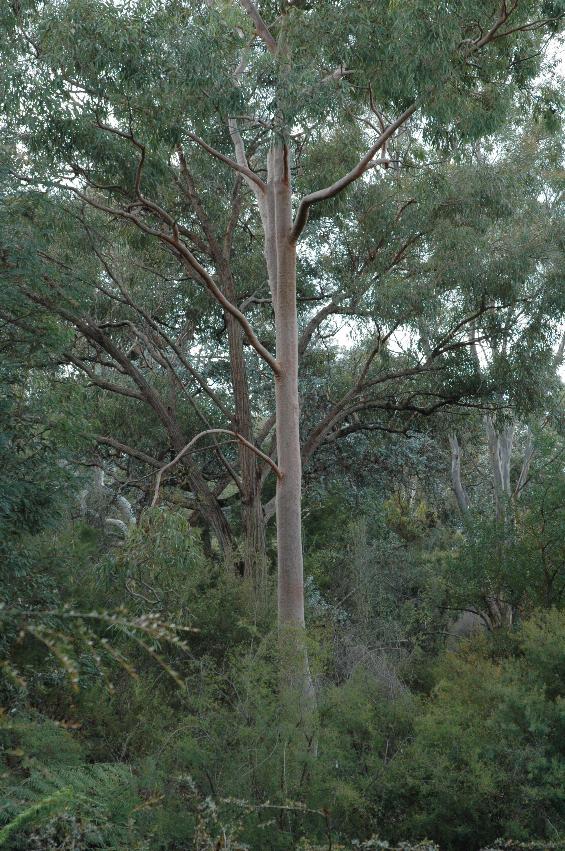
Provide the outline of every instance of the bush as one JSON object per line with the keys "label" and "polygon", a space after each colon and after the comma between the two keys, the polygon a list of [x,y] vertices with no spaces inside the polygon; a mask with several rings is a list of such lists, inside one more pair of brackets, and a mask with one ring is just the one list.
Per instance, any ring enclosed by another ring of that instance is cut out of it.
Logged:
{"label": "bush", "polygon": [[442,658],[436,669],[436,686],[414,721],[414,737],[396,755],[385,778],[384,811],[393,815],[394,834],[410,838],[428,834],[445,848],[472,849],[493,841],[498,835],[520,840],[538,836],[550,841],[562,837],[565,829],[565,613],[554,610],[539,614],[503,643],[481,637]]}

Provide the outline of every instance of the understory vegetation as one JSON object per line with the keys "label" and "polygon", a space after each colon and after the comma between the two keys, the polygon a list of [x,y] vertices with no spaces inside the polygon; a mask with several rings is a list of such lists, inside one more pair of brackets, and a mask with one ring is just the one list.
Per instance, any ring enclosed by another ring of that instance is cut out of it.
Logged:
{"label": "understory vegetation", "polygon": [[[379,487],[342,487],[337,477],[306,506],[307,617],[310,657],[318,695],[315,756],[290,699],[280,701],[277,636],[273,626],[273,588],[269,574],[260,590],[205,555],[198,530],[191,529],[184,510],[151,508],[117,547],[102,532],[62,514],[42,531],[6,535],[10,550],[2,577],[5,590],[2,743],[2,845],[15,849],[386,848],[371,837],[407,848],[433,848],[417,843],[427,836],[444,849],[484,848],[501,836],[516,841],[511,847],[552,848],[564,831],[565,615],[563,608],[563,476],[539,460],[545,495],[545,526],[536,512],[538,492],[521,509],[511,541],[498,541],[505,552],[494,557],[492,522],[478,516],[465,527],[453,521],[449,492],[431,493],[429,477],[417,486],[418,498],[384,497]],[[467,607],[473,607],[478,549],[491,578],[502,569],[517,612],[512,628],[458,635],[457,598],[465,588]],[[545,568],[554,564],[554,595],[547,599]],[[10,521],[24,508],[15,492]],[[39,498],[31,524],[45,520]],[[329,518],[340,534],[328,536]]]}

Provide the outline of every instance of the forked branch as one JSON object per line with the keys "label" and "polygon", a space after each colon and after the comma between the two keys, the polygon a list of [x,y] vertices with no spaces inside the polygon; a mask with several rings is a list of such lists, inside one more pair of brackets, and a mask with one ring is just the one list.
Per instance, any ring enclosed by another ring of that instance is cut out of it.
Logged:
{"label": "forked branch", "polygon": [[212,156],[216,158],[244,176],[256,186],[262,192],[266,192],[266,185],[248,166],[241,164],[229,157],[223,154],[219,151],[191,132],[187,132],[187,136]]}
{"label": "forked branch", "polygon": [[220,428],[213,428],[201,432],[197,435],[169,462],[158,471],[156,476],[154,494],[151,504],[151,508],[155,506],[158,500],[160,485],[163,474],[175,466],[191,449],[198,440],[207,435],[222,433],[231,435],[271,466],[278,478],[282,478],[282,474],[279,468],[273,460],[240,434],[232,430]]}
{"label": "forked branch", "polygon": [[328,187],[316,191],[305,196],[300,202],[290,236],[290,242],[295,244],[307,223],[310,207],[317,203],[333,198],[361,176],[370,166],[376,154],[396,131],[413,115],[420,106],[420,102],[416,101],[395,120],[389,124],[359,162],[350,171]]}
{"label": "forked branch", "polygon": [[241,326],[251,345],[257,353],[270,367],[276,375],[280,375],[280,366],[277,360],[258,339],[245,315],[233,304],[227,299],[212,277],[200,263],[184,243],[179,239],[178,228],[175,221],[155,204],[144,197],[143,205],[160,217],[172,230],[172,235],[167,234],[164,230],[158,230],[149,227],[140,219],[127,210],[111,207],[96,201],[91,197],[79,191],[74,186],[64,186],[86,203],[94,208],[106,213],[132,222],[145,234],[156,237],[168,246],[187,266],[191,271],[195,272],[198,278],[225,310],[233,316]]}

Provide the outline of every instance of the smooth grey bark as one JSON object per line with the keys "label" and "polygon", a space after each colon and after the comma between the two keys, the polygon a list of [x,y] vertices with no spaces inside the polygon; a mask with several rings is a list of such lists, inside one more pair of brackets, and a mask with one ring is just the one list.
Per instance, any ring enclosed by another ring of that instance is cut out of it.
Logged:
{"label": "smooth grey bark", "polygon": [[531,463],[534,452],[534,444],[532,432],[530,428],[528,428],[528,441],[525,450],[521,469],[514,491],[513,495],[515,499],[518,499],[528,480]]}
{"label": "smooth grey bark", "polygon": [[484,421],[488,444],[488,448],[491,467],[493,478],[493,490],[496,519],[502,521],[505,515],[504,496],[504,483],[503,470],[501,465],[500,444],[499,435],[490,416],[485,416]]}
{"label": "smooth grey bark", "polygon": [[[300,411],[298,379],[299,344],[296,289],[296,244],[291,238],[292,225],[292,190],[288,148],[280,137],[272,143],[267,155],[267,178],[262,187],[244,173],[244,179],[255,197],[263,231],[265,264],[275,319],[276,359],[277,369],[273,370],[275,385],[275,417],[269,420],[265,437],[271,425],[275,426],[276,456],[279,473],[271,512],[262,510],[262,519],[265,525],[272,513],[276,513],[277,555],[277,609],[282,658],[281,676],[285,688],[294,691],[298,699],[297,707],[304,724],[310,752],[316,754],[317,745],[311,722],[311,715],[316,706],[315,691],[309,665],[305,634],[304,591],[301,512],[302,466],[299,425]],[[230,118],[229,129],[238,165],[243,169],[248,168],[244,145],[235,120]],[[268,49],[276,53],[276,44],[272,40]]]}
{"label": "smooth grey bark", "polygon": [[506,514],[506,502],[511,496],[511,485],[510,476],[514,427],[513,423],[506,425],[500,432],[496,429],[492,417],[486,416],[484,420],[488,443],[489,454],[493,476],[495,510],[498,521],[504,521]]}
{"label": "smooth grey bark", "polygon": [[[274,140],[267,155],[267,181],[262,187],[243,172],[246,182],[256,199],[264,235],[264,256],[275,317],[276,357],[278,369],[275,373],[276,433],[277,462],[281,475],[277,480],[275,503],[277,536],[278,618],[279,628],[303,632],[305,624],[301,511],[302,466],[299,428],[300,414],[298,378],[299,347],[296,290],[296,245],[293,237],[292,192],[288,147],[280,136]],[[244,147],[235,119],[230,119],[229,130],[238,164],[241,169],[248,169]],[[253,4],[244,5],[249,15],[261,22],[260,35],[273,55],[278,55],[279,48],[265,26]],[[312,686],[304,644],[301,639],[299,653],[305,660],[302,692],[310,694]]]}
{"label": "smooth grey bark", "polygon": [[[275,317],[276,357],[278,369],[275,373],[276,433],[277,464],[281,474],[277,479],[275,503],[277,535],[278,621],[280,628],[290,628],[302,633],[305,627],[301,508],[302,466],[299,427],[300,413],[298,379],[299,343],[296,292],[296,244],[292,237],[292,190],[288,148],[279,137],[270,147],[267,158],[267,180],[262,188],[244,172],[244,179],[255,196],[263,230],[265,262]],[[229,130],[239,168],[248,169],[246,154],[236,121],[230,118]],[[303,694],[312,696],[312,684],[303,641],[300,654],[304,659]],[[269,50],[276,53],[276,45],[269,40]]]}
{"label": "smooth grey bark", "polygon": [[469,510],[469,499],[461,480],[461,452],[457,437],[454,433],[449,435],[449,441],[451,449],[451,474],[452,486],[460,509],[463,515]]}
{"label": "smooth grey bark", "polygon": [[498,449],[500,461],[502,483],[504,495],[510,496],[511,491],[510,472],[514,431],[514,424],[509,424],[503,428],[498,437]]}
{"label": "smooth grey bark", "polygon": [[[114,493],[111,488],[106,485],[105,478],[105,472],[102,466],[94,466],[92,481],[80,494],[80,513],[88,522],[112,535],[117,534],[121,537],[125,537],[130,527],[135,525],[136,519],[130,502],[122,495]],[[109,516],[114,510],[120,517]]]}
{"label": "smooth grey bark", "polygon": [[[492,417],[485,416],[484,421],[493,480],[494,506],[495,515],[498,522],[505,523],[507,515],[507,501],[512,497],[510,477],[511,460],[514,429],[513,423],[505,426],[501,432],[497,431]],[[500,593],[485,589],[483,596],[484,609],[478,613],[489,630],[512,626],[514,613],[513,607],[503,599]],[[452,486],[462,513],[466,513],[471,505],[461,480],[461,450],[456,434],[450,434],[449,439],[451,450],[451,472]],[[522,471],[529,466],[530,455],[527,448]]]}

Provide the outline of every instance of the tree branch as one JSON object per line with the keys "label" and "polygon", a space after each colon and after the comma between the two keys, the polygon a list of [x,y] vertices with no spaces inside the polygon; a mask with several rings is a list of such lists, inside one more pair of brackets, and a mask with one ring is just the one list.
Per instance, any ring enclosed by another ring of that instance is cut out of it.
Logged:
{"label": "tree branch", "polygon": [[480,49],[493,39],[500,28],[508,19],[518,6],[518,0],[514,0],[510,9],[508,9],[506,0],[503,0],[500,7],[497,19],[491,28],[481,37],[472,41],[469,47],[468,53],[470,53]]}
{"label": "tree branch", "polygon": [[240,4],[245,10],[253,22],[258,36],[262,39],[272,56],[277,54],[277,45],[276,41],[272,35],[252,0],[240,0]]}
{"label": "tree branch", "polygon": [[177,464],[190,450],[195,443],[201,438],[207,435],[220,433],[231,434],[239,441],[271,466],[279,479],[283,477],[280,470],[273,460],[240,434],[228,429],[214,428],[205,430],[197,435],[168,463],[159,469],[156,477],[155,488],[153,498],[151,503],[151,507],[155,506],[158,499],[160,484],[163,474]]}
{"label": "tree branch", "polygon": [[223,162],[235,171],[240,173],[255,185],[263,194],[266,190],[266,185],[248,166],[242,165],[236,161],[222,153],[191,132],[187,130],[187,136],[211,155]]}
{"label": "tree branch", "polygon": [[80,359],[68,352],[65,352],[64,355],[67,360],[88,376],[91,382],[102,389],[141,401],[145,401],[141,394],[124,386],[113,383],[106,380],[99,376],[92,370]]}
{"label": "tree branch", "polygon": [[120,442],[109,436],[105,436],[96,434],[94,436],[96,440],[97,444],[109,446],[124,454],[137,459],[158,469],[162,466],[160,461],[135,448]]}
{"label": "tree branch", "polygon": [[156,205],[143,198],[143,202],[151,209],[164,215],[166,223],[171,225],[173,232],[173,236],[161,231],[150,228],[129,211],[110,207],[100,203],[72,187],[66,186],[74,193],[92,207],[106,213],[131,221],[145,233],[158,238],[172,249],[198,277],[210,292],[226,311],[235,317],[242,327],[251,345],[260,356],[271,368],[276,375],[280,375],[280,366],[275,358],[257,338],[247,319],[241,311],[227,299],[209,274],[184,243],[180,241],[175,223],[170,217]]}
{"label": "tree branch", "polygon": [[290,236],[290,243],[296,243],[308,220],[309,210],[312,205],[333,198],[356,180],[364,173],[378,151],[387,141],[419,108],[420,102],[416,101],[382,132],[368,151],[352,170],[328,187],[306,195],[300,202]]}
{"label": "tree branch", "polygon": [[128,289],[104,256],[96,247],[89,228],[85,225],[93,250],[107,273],[123,295],[123,302],[128,305],[144,319],[172,350],[176,355],[180,362],[228,420],[232,419],[232,415],[209,385],[206,380],[190,363],[184,356],[176,344],[153,318],[138,303],[134,301]]}

